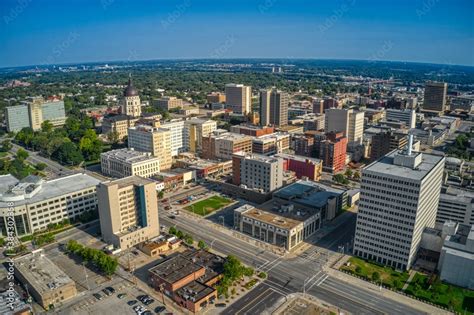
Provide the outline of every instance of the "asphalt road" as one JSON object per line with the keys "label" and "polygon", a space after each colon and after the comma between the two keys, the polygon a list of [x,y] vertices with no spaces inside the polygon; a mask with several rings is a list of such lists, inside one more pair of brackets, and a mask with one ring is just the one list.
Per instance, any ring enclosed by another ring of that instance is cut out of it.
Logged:
{"label": "asphalt road", "polygon": [[169,226],[174,226],[193,235],[195,239],[204,241],[217,251],[227,255],[232,254],[238,257],[245,263],[254,267],[259,271],[265,271],[268,275],[268,279],[226,309],[225,314],[258,314],[284,300],[287,295],[297,292],[303,292],[303,284],[306,292],[326,302],[356,314],[421,314],[419,311],[393,300],[378,295],[371,291],[331,277],[323,272],[321,266],[326,260],[332,256],[341,244],[346,244],[351,240],[355,223],[355,217],[349,217],[347,222],[341,225],[297,257],[288,259],[282,257],[261,249],[242,240],[232,237],[231,232],[216,229],[206,225],[205,219],[198,219],[185,216],[177,216],[175,220],[168,218],[164,212],[160,217],[160,223]]}

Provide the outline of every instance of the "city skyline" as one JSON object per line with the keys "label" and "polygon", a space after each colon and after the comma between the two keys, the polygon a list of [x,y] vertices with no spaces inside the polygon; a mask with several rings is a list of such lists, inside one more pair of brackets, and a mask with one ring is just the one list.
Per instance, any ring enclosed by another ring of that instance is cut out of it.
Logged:
{"label": "city skyline", "polygon": [[133,3],[117,0],[104,0],[67,3],[48,1],[48,5],[34,1],[4,1],[0,6],[3,26],[0,31],[0,37],[6,48],[0,52],[0,67],[73,63],[175,59],[278,58],[287,60],[298,59],[335,59],[380,61],[385,60],[474,66],[472,11],[473,3],[468,1],[443,2],[433,1],[401,1],[396,4],[382,4],[371,1],[346,0],[334,3],[299,1],[294,2],[270,0],[262,1],[243,1],[236,5],[211,1],[200,2],[198,6],[193,0],[185,0],[170,4],[137,1]]}

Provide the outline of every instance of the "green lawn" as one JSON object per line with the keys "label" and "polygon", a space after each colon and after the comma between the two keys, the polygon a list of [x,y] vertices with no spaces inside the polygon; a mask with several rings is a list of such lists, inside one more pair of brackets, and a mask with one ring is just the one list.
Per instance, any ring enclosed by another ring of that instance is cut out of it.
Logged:
{"label": "green lawn", "polygon": [[[403,286],[407,280],[409,276],[408,272],[404,272],[402,273],[395,270],[393,268],[366,261],[362,259],[356,257],[352,257],[347,261],[350,262],[350,266],[343,265],[340,269],[345,270],[368,280],[372,280],[373,274],[376,271],[379,275],[381,280],[383,285],[387,287],[394,288],[401,290]],[[375,282],[381,281],[379,279]]]}
{"label": "green lawn", "polygon": [[[474,291],[465,289],[441,282],[436,276],[430,281],[428,276],[417,273],[412,280],[404,292],[418,298],[449,309],[452,308],[463,315],[466,310],[466,314],[474,314]],[[397,290],[401,291],[409,276],[408,272],[399,272],[390,267],[384,266],[373,262],[369,262],[356,257],[352,257],[348,260],[350,266],[343,265],[340,269],[369,280],[373,280],[373,273],[377,272],[382,280],[383,285]]]}
{"label": "green lawn", "polygon": [[420,299],[426,300],[430,302],[450,309],[452,308],[457,312],[464,314],[465,311],[471,314],[474,313],[474,291],[462,288],[441,282],[438,278],[433,279],[430,284],[430,280],[427,276],[420,274],[416,274],[405,291],[405,293],[412,295]]}
{"label": "green lawn", "polygon": [[7,152],[0,152],[0,158],[6,157],[8,154]]}
{"label": "green lawn", "polygon": [[217,210],[233,202],[232,201],[232,200],[218,196],[213,196],[211,197],[197,202],[184,208],[185,209],[191,212],[204,216]]}

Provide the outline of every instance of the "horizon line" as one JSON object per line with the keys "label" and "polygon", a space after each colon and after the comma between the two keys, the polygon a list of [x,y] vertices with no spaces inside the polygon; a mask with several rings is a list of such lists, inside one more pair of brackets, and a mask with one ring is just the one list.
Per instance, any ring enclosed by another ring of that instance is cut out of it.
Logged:
{"label": "horizon line", "polygon": [[36,68],[43,67],[45,68],[55,66],[81,65],[104,63],[126,63],[135,64],[139,62],[168,61],[189,61],[196,60],[194,61],[213,60],[217,61],[244,60],[272,60],[287,61],[296,60],[294,61],[309,60],[334,61],[355,61],[371,63],[381,63],[385,62],[392,63],[405,63],[416,64],[431,65],[463,67],[474,68],[474,65],[441,63],[414,61],[390,60],[378,60],[362,59],[340,58],[324,58],[302,57],[239,57],[217,58],[206,58],[202,57],[190,58],[181,58],[166,58],[144,59],[139,59],[131,61],[126,59],[122,59],[103,61],[70,62],[51,64],[36,64],[0,67],[0,70],[34,67]]}

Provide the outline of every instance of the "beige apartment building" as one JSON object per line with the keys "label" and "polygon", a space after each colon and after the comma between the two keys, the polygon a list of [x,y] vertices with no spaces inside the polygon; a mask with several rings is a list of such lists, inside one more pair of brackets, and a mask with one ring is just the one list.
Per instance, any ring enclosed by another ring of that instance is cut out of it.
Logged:
{"label": "beige apartment building", "polygon": [[164,128],[156,128],[149,126],[142,125],[129,128],[128,133],[128,147],[135,150],[145,152],[149,152],[160,159],[160,169],[163,170],[171,169],[172,165],[171,130]]}
{"label": "beige apartment building", "polygon": [[209,135],[208,137],[204,137],[202,145],[203,148],[202,153],[202,157],[206,159],[221,159],[230,160],[232,159],[232,155],[236,152],[242,151],[246,153],[252,153],[252,137],[244,135],[234,133],[230,133],[226,131],[219,133],[216,130],[214,133]]}
{"label": "beige apartment building", "polygon": [[169,110],[177,108],[183,108],[183,100],[180,99],[175,97],[163,97],[161,98],[153,101],[153,105],[164,110]]}
{"label": "beige apartment building", "polygon": [[156,191],[156,184],[154,181],[136,176],[132,176],[125,178],[99,184],[97,188],[97,193],[99,201],[99,213],[101,230],[104,241],[118,248],[126,249],[149,240],[160,235],[160,231],[158,217],[158,203]]}
{"label": "beige apartment building", "polygon": [[198,153],[202,152],[202,139],[210,134],[217,129],[217,125],[216,121],[212,120],[206,120],[194,118],[185,121],[184,130],[184,145],[187,151],[195,153]]}
{"label": "beige apartment building", "polygon": [[252,140],[252,152],[259,154],[268,155],[282,153],[286,151],[290,148],[290,134],[286,133],[277,132],[277,133],[270,134],[257,137]]}
{"label": "beige apartment building", "polygon": [[108,134],[112,132],[116,132],[119,140],[123,140],[128,134],[128,128],[133,127],[138,120],[138,118],[134,118],[126,115],[118,115],[105,118],[102,123],[102,134]]}
{"label": "beige apartment building", "polygon": [[325,110],[325,132],[343,132],[344,136],[348,137],[348,143],[349,145],[362,143],[364,127],[364,112],[359,112],[349,109],[330,108]]}
{"label": "beige apartment building", "polygon": [[101,169],[102,173],[108,176],[120,178],[136,175],[142,177],[148,178],[160,172],[160,158],[150,155],[152,153],[136,151],[132,149],[123,148],[125,149],[112,150],[101,154]]}
{"label": "beige apartment building", "polygon": [[225,89],[226,98],[226,102],[227,106],[231,108],[235,114],[246,114],[251,112],[251,100],[252,94],[250,86],[246,86],[242,84],[226,84]]}

